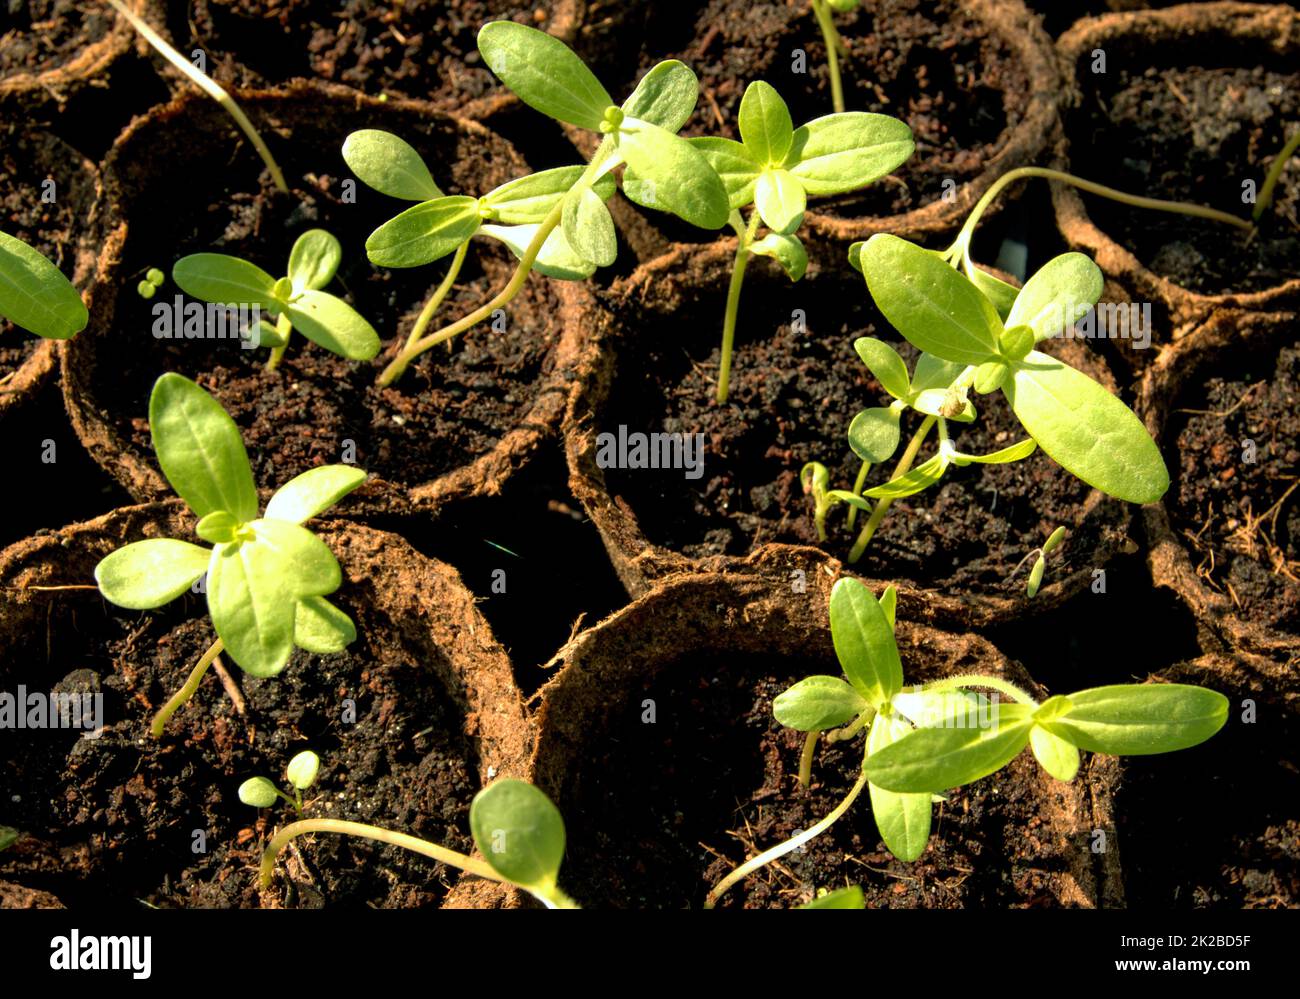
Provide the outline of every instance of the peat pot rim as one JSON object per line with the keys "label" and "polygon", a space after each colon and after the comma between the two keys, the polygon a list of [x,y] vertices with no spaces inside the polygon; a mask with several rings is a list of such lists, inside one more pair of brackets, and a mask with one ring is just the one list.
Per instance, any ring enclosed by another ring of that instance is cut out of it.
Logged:
{"label": "peat pot rim", "polygon": [[[575,637],[558,652],[552,664],[562,668],[538,693],[535,746],[527,778],[555,799],[575,759],[582,759],[581,742],[603,732],[604,717],[596,717],[617,692],[685,656],[714,655],[722,662],[752,656],[823,662],[833,673],[835,658],[829,630],[828,603],[834,580],[830,572],[810,576],[807,593],[794,594],[785,586],[747,574],[724,571],[674,577]],[[1006,677],[1041,697],[1046,693],[1029,672],[981,635],[940,630],[907,618],[900,599],[897,630],[906,675],[908,650],[919,646],[960,647],[976,656],[991,674]],[[1041,804],[1060,827],[1079,830],[1113,826],[1110,801],[1115,759],[1098,757],[1085,767],[1058,805],[1044,791]],[[1086,849],[1069,850],[1052,884],[1058,903],[1069,905],[1123,905],[1123,885],[1118,851],[1097,862]],[[1061,786],[1038,770],[1035,778],[1059,794]],[[584,858],[571,855],[566,862],[577,867]],[[955,657],[945,668],[961,672]],[[883,586],[872,583],[872,591],[879,594]]]}
{"label": "peat pot rim", "polygon": [[[119,273],[130,233],[129,212],[143,210],[139,204],[124,205],[123,185],[115,164],[130,143],[197,108],[212,114],[221,114],[205,95],[190,94],[154,108],[134,120],[117,139],[107,158],[104,174],[105,210],[88,329],[60,353],[64,402],[75,432],[94,460],[138,502],[159,501],[172,495],[151,453],[140,452],[121,435],[96,397],[87,367],[90,348],[81,338],[108,336],[116,313],[117,296],[127,287]],[[584,282],[554,281],[534,273],[529,280],[550,282],[544,289],[559,301],[556,342],[550,347],[546,369],[535,382],[535,397],[528,411],[520,416],[488,452],[429,481],[408,485],[390,482],[372,474],[355,496],[348,516],[429,513],[465,499],[499,494],[508,479],[531,459],[547,441],[558,435],[558,426],[578,382],[597,359],[578,319],[592,299]],[[235,91],[231,94],[261,127],[273,149],[281,148],[275,110],[285,106],[322,113],[333,104],[442,121],[461,133],[493,141],[516,159],[510,169],[529,169],[521,153],[503,137],[477,122],[442,111],[425,102],[401,98],[378,100],[341,85],[298,80],[283,88]],[[390,353],[400,333],[382,330],[381,357]],[[240,139],[237,155],[252,157],[256,154]],[[481,324],[472,335],[486,335]],[[271,483],[260,484],[264,493]]]}
{"label": "peat pot rim", "polygon": [[[477,759],[477,778],[482,786],[501,776],[524,777],[533,746],[533,727],[513,677],[510,660],[454,567],[423,555],[398,535],[339,518],[323,518],[308,524],[330,547],[343,569],[342,591],[368,591],[379,597],[377,613],[387,621],[391,642],[411,642],[438,648],[449,672],[417,662],[424,669],[435,669],[436,682],[463,718],[463,737]],[[123,543],[147,537],[191,538],[195,517],[180,500],[121,507],[99,517],[24,539],[0,551],[1,629],[8,631],[29,607],[32,614],[51,600],[68,599],[68,594],[28,590],[35,585],[67,585],[70,581],[58,575],[68,548],[80,545],[111,551]],[[172,725],[203,724],[190,707]],[[454,887],[443,904],[453,904],[465,889]],[[263,904],[274,904],[281,889],[273,888],[270,896],[263,892]],[[475,885],[479,880],[463,874],[457,884]],[[163,741],[177,736],[172,731]]]}
{"label": "peat pot rim", "polygon": [[[1014,597],[993,593],[954,595],[942,586],[926,587],[899,580],[863,575],[839,557],[816,546],[783,542],[765,542],[744,555],[689,556],[648,540],[632,507],[609,493],[605,474],[596,461],[599,420],[609,404],[618,374],[620,341],[627,335],[605,302],[597,302],[581,319],[592,326],[590,339],[599,358],[583,378],[564,419],[564,443],[571,491],[597,529],[616,573],[633,599],[678,576],[724,572],[776,579],[789,589],[794,582],[850,574],[877,589],[887,583],[897,586],[900,617],[938,627],[976,629],[1052,611],[1088,588],[1093,582],[1093,566],[1109,565],[1120,553],[1130,553],[1124,538],[1109,534],[1089,565],[1082,564],[1068,575],[1051,577],[1031,600],[1020,587]],[[737,241],[734,236],[711,245],[677,244],[610,288],[609,299],[641,302],[659,275],[679,268],[685,258],[694,258],[721,276],[729,270]],[[1079,513],[1080,521],[1093,515],[1108,499],[1101,491],[1091,487]],[[1105,358],[1097,355],[1097,363],[1110,375]],[[1063,349],[1073,349],[1077,341],[1062,340]],[[742,346],[736,351],[744,364]],[[1113,379],[1107,387],[1115,391]]]}
{"label": "peat pot rim", "polygon": [[[1300,60],[1300,13],[1292,7],[1221,0],[1156,9],[1108,13],[1078,21],[1056,42],[1068,101],[1076,104],[1082,99],[1077,85],[1077,66],[1092,50],[1112,41],[1136,35],[1146,44],[1163,48],[1187,43],[1203,49],[1224,38],[1243,40],[1260,50]],[[1151,271],[1142,261],[1093,222],[1077,189],[1055,182],[1050,185],[1058,227],[1072,249],[1082,250],[1092,256],[1109,277],[1113,277],[1137,299],[1154,299],[1168,308],[1174,341],[1189,335],[1223,309],[1236,312],[1278,312],[1300,308],[1300,276],[1263,291],[1208,294],[1192,291]],[[1068,146],[1068,133],[1062,144]]]}

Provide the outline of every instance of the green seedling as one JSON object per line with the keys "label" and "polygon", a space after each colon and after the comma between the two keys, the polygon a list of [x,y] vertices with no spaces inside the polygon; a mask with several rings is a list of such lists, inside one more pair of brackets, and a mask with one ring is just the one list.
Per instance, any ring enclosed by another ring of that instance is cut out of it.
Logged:
{"label": "green seedling", "polygon": [[137,293],[146,300],[152,299],[165,280],[165,274],[158,268],[149,268],[144,279],[137,283]]}
{"label": "green seedling", "polygon": [[1080,766],[1079,750],[1115,755],[1140,755],[1170,752],[1195,746],[1213,736],[1226,722],[1229,702],[1222,694],[1197,686],[1174,684],[1111,685],[1037,702],[1031,695],[999,677],[965,674],[906,688],[894,632],[892,587],[878,601],[862,582],[845,576],[832,589],[829,609],[832,640],[844,677],[824,675],[804,678],[777,697],[772,708],[779,723],[807,734],[800,770],[800,781],[806,785],[817,740],[824,732],[828,741],[843,741],[865,733],[862,771],[844,800],[820,822],[738,867],[712,890],[705,903],[709,906],[744,877],[822,834],[867,790],[881,840],[898,859],[909,862],[921,856],[929,840],[933,801],[946,792],[997,772],[1028,746],[1046,772],[1059,781],[1073,780]]}
{"label": "green seedling", "polygon": [[[1032,276],[1001,312],[979,286],[937,254],[883,233],[851,249],[850,261],[862,272],[878,309],[921,354],[915,383],[908,380],[903,360],[884,343],[867,338],[857,341],[859,354],[895,401],[888,407],[861,412],[850,427],[850,445],[864,462],[881,460],[897,447],[896,416],[908,407],[925,415],[889,481],[860,493],[832,489],[829,495],[871,513],[848,557],[854,563],[861,557],[892,502],[937,484],[951,466],[1006,463],[1027,458],[1039,447],[1074,476],[1108,494],[1131,503],[1156,502],[1169,486],[1168,472],[1157,446],[1135,414],[1097,382],[1058,359],[1034,349],[1039,341],[1059,334],[1096,304],[1103,287],[1100,269],[1082,253],[1059,255]],[[1002,391],[1029,439],[985,456],[960,452],[950,440],[947,421],[971,418],[969,392],[984,394]],[[934,456],[912,468],[923,441],[936,425],[940,444]]]}
{"label": "green seedling", "polygon": [[206,574],[206,604],[218,638],[200,659],[184,685],[153,718],[153,737],[160,737],[169,717],[193,695],[209,667],[223,650],[249,675],[269,678],[284,669],[295,646],[320,655],[340,652],[357,637],[352,620],[325,598],[341,585],[341,570],[330,548],[302,524],[333,506],[365,480],[366,473],[346,465],[319,466],[293,478],[274,494],[260,518],[258,496],[244,446],[234,422],[213,397],[186,377],[169,372],[158,379],[150,397],[149,418],[152,440],[164,476],[198,519],[195,534],[214,546],[210,549],[178,539],[151,539],[132,543],[111,553],[96,565],[95,578],[103,597],[119,606],[140,611],[160,607],[186,592]]}
{"label": "green seedling", "polygon": [[306,819],[295,822],[278,831],[263,852],[260,874],[262,888],[270,887],[279,852],[298,835],[321,832],[348,835],[402,847],[476,876],[513,885],[527,892],[551,909],[572,909],[578,906],[557,887],[558,872],[564,857],[566,835],[563,820],[557,808],[542,791],[523,781],[502,778],[477,793],[470,807],[470,828],[476,846],[485,859],[480,860],[418,838],[358,822],[329,819]]}
{"label": "green seedling", "polygon": [[0,316],[19,327],[44,339],[69,339],[85,328],[89,317],[87,309],[75,287],[45,255],[18,239],[0,231]]}
{"label": "green seedling", "polygon": [[805,910],[828,909],[865,909],[865,898],[861,886],[852,886],[836,890],[821,893],[817,897],[797,908]]}
{"label": "green seedling", "polygon": [[379,352],[379,337],[371,325],[343,300],[321,289],[333,280],[343,255],[339,241],[325,230],[315,229],[303,233],[295,242],[288,261],[287,276],[276,279],[261,268],[236,256],[204,252],[179,259],[173,267],[172,278],[183,291],[195,298],[229,307],[255,307],[277,318],[274,325],[260,318],[248,330],[256,345],[273,348],[266,367],[273,371],[281,361],[294,328],[318,345],[348,360],[370,360]]}
{"label": "green seedling", "polygon": [[[774,88],[760,80],[749,84],[741,101],[738,123],[741,142],[719,137],[694,138],[688,141],[705,156],[726,187],[729,210],[727,220],[738,240],[725,308],[717,396],[719,404],[727,401],[733,348],[744,275],[750,257],[756,254],[776,258],[791,280],[799,281],[807,268],[807,253],[795,233],[803,221],[808,197],[841,194],[867,186],[897,168],[914,150],[913,134],[905,123],[888,116],[863,112],[839,113],[821,117],[795,129],[788,107]],[[630,199],[650,208],[663,207],[661,185],[646,182],[638,168],[630,166],[624,177],[624,190]],[[760,223],[768,227],[768,234],[758,239]],[[742,213],[753,206],[747,222]]]}
{"label": "green seedling", "polygon": [[828,72],[832,94],[833,109],[837,112],[846,111],[840,72],[840,59],[847,60],[849,56],[848,49],[835,26],[832,12],[849,13],[857,7],[859,0],[811,0],[812,9],[821,31],[826,48]]}
{"label": "green seedling", "polygon": [[286,776],[294,792],[291,796],[279,788],[270,779],[258,776],[244,781],[238,789],[238,796],[243,803],[259,809],[271,807],[278,797],[288,802],[300,816],[303,810],[302,792],[315,784],[319,772],[320,760],[317,754],[309,750],[296,754],[290,761],[286,769]]}
{"label": "green seedling", "polygon": [[1026,587],[1026,596],[1031,599],[1035,597],[1042,583],[1046,568],[1046,556],[1056,549],[1063,541],[1066,533],[1065,526],[1060,526],[1055,529],[1041,548],[1029,554],[1026,558],[1035,558]]}
{"label": "green seedling", "polygon": [[[525,244],[523,231],[513,232],[519,264],[509,283],[490,301],[459,320],[409,343],[379,377],[380,385],[390,384],[424,351],[477,325],[514,299],[558,228],[571,252],[591,266],[608,266],[617,253],[615,226],[604,199],[602,180],[623,163],[656,192],[656,206],[705,229],[719,229],[729,221],[728,192],[701,151],[676,134],[694,111],[699,85],[693,71],[678,61],[661,62],[645,74],[630,97],[619,107],[583,61],[567,46],[553,36],[507,19],[486,23],[478,34],[478,48],[486,65],[521,101],[550,118],[602,136],[590,161],[575,174],[550,171],[513,182],[525,190],[534,183],[547,210],[535,221],[518,224],[535,226]],[[395,231],[416,239],[422,224],[437,243],[452,253],[484,220],[474,198],[457,199],[435,210],[424,205],[441,200],[423,172],[406,194],[422,203],[412,209],[416,221],[407,220]],[[557,197],[556,184],[576,177]],[[515,217],[536,217],[524,210]],[[508,242],[504,233],[491,234]],[[425,254],[431,241],[422,241]],[[560,251],[555,241],[551,253]]]}
{"label": "green seedling", "polygon": [[[580,180],[585,168],[580,165],[550,169],[513,180],[479,197],[444,195],[418,152],[400,137],[381,130],[367,129],[350,133],[343,146],[343,158],[361,181],[384,195],[417,203],[375,230],[365,243],[369,261],[379,266],[398,268],[423,266],[454,253],[446,275],[420,313],[404,347],[415,351],[440,306],[455,285],[468,251],[470,240],[477,235],[498,239],[520,260],[547,215]],[[533,260],[532,268],[547,277],[565,280],[583,280],[591,276],[597,264],[578,255],[570,245],[562,226],[552,230]],[[606,173],[591,186],[603,203],[615,193],[615,179]]]}
{"label": "green seedling", "polygon": [[1258,199],[1252,214],[1253,221],[1258,224],[1272,204],[1276,186],[1288,161],[1300,150],[1300,130],[1296,130],[1272,162],[1259,193]]}

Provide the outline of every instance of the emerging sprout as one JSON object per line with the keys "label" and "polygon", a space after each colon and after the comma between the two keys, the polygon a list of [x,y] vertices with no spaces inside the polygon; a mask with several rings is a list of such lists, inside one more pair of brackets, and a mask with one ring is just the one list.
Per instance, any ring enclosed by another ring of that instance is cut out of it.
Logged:
{"label": "emerging sprout", "polygon": [[294,807],[297,813],[301,814],[303,809],[302,792],[315,784],[321,761],[316,753],[308,750],[294,755],[286,769],[286,775],[294,792],[293,796],[288,795],[267,778],[258,776],[244,781],[238,789],[238,796],[243,803],[258,808],[267,808],[274,804],[277,797],[282,798]]}
{"label": "emerging sprout", "polygon": [[20,240],[0,231],[0,316],[12,322],[19,327],[45,339],[69,339],[85,328],[89,318],[87,309],[75,287],[46,256]]}
{"label": "emerging sprout", "polygon": [[857,7],[859,0],[811,0],[812,9],[819,25],[827,51],[828,72],[832,93],[833,108],[837,112],[844,112],[845,106],[839,64],[841,58],[847,60],[849,56],[847,48],[835,26],[831,10],[841,13],[849,13]]}
{"label": "emerging sprout", "polygon": [[96,566],[95,578],[103,597],[120,606],[140,610],[157,608],[183,594],[206,573],[207,608],[218,637],[196,665],[185,685],[155,716],[151,732],[159,738],[169,717],[194,694],[208,668],[224,648],[244,671],[256,677],[274,676],[285,667],[295,646],[319,654],[338,653],[357,637],[351,618],[324,598],[341,585],[341,569],[328,546],[301,524],[331,507],[363,482],[367,474],[347,465],[319,466],[297,476],[274,493],[262,517],[258,516],[259,500],[245,449],[235,424],[212,396],[184,376],[169,372],[158,379],[151,395],[148,420],[161,472],[198,519],[194,532],[213,547],[209,549],[177,539],[151,539],[133,543],[111,553]]}
{"label": "emerging sprout", "polygon": [[470,806],[470,824],[474,842],[485,860],[480,860],[418,838],[358,822],[328,819],[308,819],[295,822],[278,831],[263,853],[260,875],[263,888],[269,887],[279,852],[295,837],[308,833],[327,832],[354,836],[401,847],[489,880],[512,884],[530,893],[550,909],[578,908],[558,887],[557,880],[565,849],[565,827],[559,811],[544,793],[522,780],[501,779],[478,792]]}
{"label": "emerging sprout", "polygon": [[1031,599],[1035,597],[1041,585],[1046,567],[1046,556],[1058,547],[1064,539],[1066,531],[1064,525],[1055,529],[1041,548],[1029,554],[1026,559],[1036,556],[1027,584],[1026,591],[1027,597]]}
{"label": "emerging sprout", "polygon": [[[1025,691],[997,677],[968,674],[906,688],[894,634],[892,586],[878,602],[864,584],[846,576],[833,587],[829,610],[833,645],[845,676],[812,676],[798,682],[774,699],[773,712],[780,724],[808,734],[800,770],[801,783],[807,782],[817,740],[824,731],[828,741],[842,741],[866,732],[861,774],[843,801],[818,824],[736,868],[708,894],[707,907],[742,878],[820,835],[850,808],[864,789],[868,789],[877,828],[886,847],[902,861],[913,861],[922,855],[929,840],[932,804],[944,792],[996,773],[1028,746],[1044,770],[1057,780],[1072,781],[1080,766],[1079,750],[1118,755],[1139,755],[1170,752],[1197,745],[1213,736],[1226,722],[1229,702],[1222,694],[1197,686],[1174,684],[1113,685],[1050,698],[1040,704]],[[992,697],[974,692],[978,688],[995,692]]]}
{"label": "emerging sprout", "polygon": [[[888,116],[863,112],[839,113],[821,117],[795,129],[788,107],[774,88],[761,80],[748,85],[741,102],[738,120],[741,142],[719,137],[700,137],[688,141],[703,154],[725,185],[730,212],[726,220],[739,237],[724,316],[717,402],[724,403],[728,397],[731,362],[743,278],[749,258],[755,254],[776,258],[791,280],[798,281],[807,269],[807,255],[795,232],[802,223],[808,197],[841,194],[867,186],[903,163],[915,149],[912,133],[906,124]],[[651,208],[664,207],[665,193],[658,183],[648,182],[638,167],[630,164],[624,178],[624,190],[630,199]],[[757,238],[760,221],[770,231],[762,239]],[[741,212],[752,204],[753,208],[747,223]]]}
{"label": "emerging sprout", "polygon": [[165,280],[165,274],[158,268],[149,268],[144,279],[137,284],[137,293],[146,300],[152,299]]}
{"label": "emerging sprout", "polygon": [[235,256],[213,253],[200,253],[184,257],[174,264],[172,278],[183,291],[201,300],[232,307],[253,306],[277,318],[274,326],[259,318],[248,332],[257,346],[273,347],[266,368],[275,369],[285,353],[291,332],[296,329],[313,342],[348,360],[369,360],[379,352],[380,342],[374,328],[342,299],[322,290],[334,278],[343,254],[338,240],[325,230],[315,229],[303,233],[292,246],[285,277],[276,279],[256,265]]}
{"label": "emerging sprout", "polygon": [[1274,190],[1288,161],[1300,150],[1300,130],[1296,130],[1273,161],[1267,173],[1252,215],[1254,221],[1257,225],[1273,202]]}

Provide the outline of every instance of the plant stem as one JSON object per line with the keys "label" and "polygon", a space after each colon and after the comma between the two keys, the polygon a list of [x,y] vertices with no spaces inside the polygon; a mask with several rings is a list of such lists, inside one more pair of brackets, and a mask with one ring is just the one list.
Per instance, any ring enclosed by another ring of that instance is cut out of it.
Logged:
{"label": "plant stem", "polygon": [[731,362],[740,297],[746,266],[751,255],[750,246],[754,239],[760,219],[758,212],[754,210],[746,227],[742,231],[737,226],[738,238],[737,250],[729,285],[725,312],[718,385],[716,399],[719,404],[725,403],[728,397]]}
{"label": "plant stem", "polygon": [[825,42],[833,108],[834,112],[845,112],[845,106],[838,60],[841,51],[846,51],[844,44],[833,22],[833,16],[823,0],[812,0],[812,7]]}
{"label": "plant stem", "polygon": [[[852,491],[854,495],[861,496],[862,491],[871,466],[871,462],[863,461],[856,478]],[[850,504],[848,509],[846,521],[847,527],[851,530],[855,524],[858,508]]]}
{"label": "plant stem", "polygon": [[979,674],[964,674],[922,684],[921,691],[938,691],[970,687],[983,687],[1001,693],[1018,702],[1036,706],[1037,701],[1028,693],[1015,685],[995,677]]}
{"label": "plant stem", "polygon": [[801,755],[798,776],[798,781],[801,787],[807,787],[810,781],[812,768],[816,747],[821,731],[815,730],[807,733]]}
{"label": "plant stem", "polygon": [[[889,498],[882,498],[876,504],[868,520],[849,554],[849,563],[856,563],[862,556],[893,501]],[[936,417],[927,416],[912,439],[893,472],[891,479],[897,478],[909,471],[925,438],[936,421]]]}
{"label": "plant stem", "polygon": [[269,171],[276,188],[287,194],[288,189],[282,172],[260,135],[240,107],[228,93],[214,81],[182,56],[178,51],[162,38],[145,22],[119,0],[108,0],[109,4],[157,51],[212,98],[217,101],[236,123],[250,141]]}
{"label": "plant stem", "polygon": [[868,724],[874,719],[876,712],[873,708],[868,707],[851,723],[838,729],[828,732],[826,736],[828,742],[845,741],[854,737]]}
{"label": "plant stem", "polygon": [[867,776],[863,771],[842,802],[828,815],[810,828],[740,865],[715,886],[706,898],[704,906],[709,909],[713,908],[719,898],[731,887],[756,870],[786,855],[822,833],[836,821],[850,808],[867,784]]}
{"label": "plant stem", "polygon": [[1273,193],[1287,162],[1300,148],[1300,129],[1289,140],[1279,154],[1273,161],[1260,191],[1257,203],[1252,214],[1253,221],[1258,222],[1271,205],[1273,198]]}
{"label": "plant stem", "polygon": [[193,696],[210,666],[224,648],[222,641],[218,638],[205,652],[192,671],[185,684],[163,707],[155,716],[152,723],[152,734],[154,738],[161,738],[166,724],[172,715]]}
{"label": "plant stem", "polygon": [[[457,249],[447,273],[422,310],[405,344],[405,348],[411,348],[417,343],[456,281],[467,254],[470,241],[466,240]],[[447,340],[449,351],[452,344]]]}
{"label": "plant stem", "polygon": [[1090,193],[1138,208],[1162,211],[1208,219],[1248,230],[1253,228],[1250,222],[1227,213],[1191,203],[1162,200],[1133,195],[1061,171],[1039,167],[1021,167],[1008,172],[993,183],[975,205],[953,244],[945,254],[951,261],[958,252],[968,257],[970,240],[981,217],[993,200],[1011,183],[1020,179],[1038,177],[1069,184]]}
{"label": "plant stem", "polygon": [[[487,880],[508,884],[513,883],[500,875],[488,863],[416,837],[353,821],[319,818],[296,821],[280,829],[268,844],[263,854],[260,869],[260,882],[263,889],[270,887],[277,857],[286,845],[298,836],[316,832],[325,832],[358,837],[404,848]],[[578,908],[575,903],[555,887],[545,890],[534,890],[521,885],[549,908]]]}
{"label": "plant stem", "polygon": [[266,365],[267,370],[275,370],[282,360],[287,349],[289,338],[292,333],[292,323],[287,314],[282,314],[277,318],[276,331],[284,341],[282,345],[273,349]]}

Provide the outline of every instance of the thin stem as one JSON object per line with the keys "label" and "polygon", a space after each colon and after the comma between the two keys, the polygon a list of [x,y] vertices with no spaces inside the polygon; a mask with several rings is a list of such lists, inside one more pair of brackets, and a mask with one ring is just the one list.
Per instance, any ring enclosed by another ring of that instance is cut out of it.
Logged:
{"label": "thin stem", "polygon": [[132,25],[135,30],[157,51],[212,98],[217,101],[236,123],[250,141],[268,169],[278,190],[287,194],[288,188],[281,170],[260,135],[240,107],[228,93],[213,80],[187,60],[147,24],[119,0],[108,0],[109,4]]}
{"label": "thin stem", "polygon": [[1035,706],[1038,702],[1028,693],[1015,685],[995,677],[979,674],[963,674],[923,684],[921,691],[938,691],[971,687],[982,687],[1002,693],[1015,701]]}
{"label": "thin stem", "polygon": [[749,222],[744,231],[738,235],[737,250],[729,285],[725,312],[718,385],[716,399],[719,404],[725,403],[728,397],[731,362],[740,297],[746,266],[751,255],[750,246],[754,239],[760,219],[756,209],[751,215]]}
{"label": "thin stem", "polygon": [[786,855],[822,833],[843,815],[850,808],[867,784],[867,776],[863,771],[845,798],[831,813],[808,829],[755,857],[736,868],[714,887],[705,900],[705,908],[713,908],[719,898],[731,887],[756,870]]}
{"label": "thin stem", "polygon": [[[856,563],[862,556],[893,501],[889,498],[883,498],[878,501],[849,554],[849,563]],[[913,437],[890,478],[895,479],[909,471],[925,439],[937,419],[932,416],[927,416]]]}
{"label": "thin stem", "polygon": [[827,60],[832,96],[833,108],[835,112],[845,112],[845,106],[838,60],[841,51],[846,51],[844,44],[833,22],[833,16],[823,0],[812,0],[812,7],[822,33],[827,53]]}
{"label": "thin stem", "polygon": [[873,720],[876,714],[874,708],[868,707],[851,723],[838,729],[828,732],[826,736],[827,742],[845,741],[854,737],[868,724]]}
{"label": "thin stem", "polygon": [[[863,461],[856,478],[852,491],[854,495],[861,496],[871,466],[871,462]],[[851,530],[855,524],[858,508],[850,504],[848,509],[846,521],[847,527]]]}
{"label": "thin stem", "polygon": [[282,345],[272,349],[266,367],[268,371],[276,369],[284,357],[292,331],[292,322],[287,314],[282,313],[277,319],[276,326],[277,333],[283,341]]}
{"label": "thin stem", "polygon": [[[454,285],[466,257],[469,245],[468,239],[457,248],[447,273],[426,304],[418,317],[405,345],[409,349],[419,341],[440,306]],[[448,347],[450,350],[451,344],[448,339]]]}
{"label": "thin stem", "polygon": [[1272,163],[1259,194],[1257,203],[1252,214],[1254,221],[1258,222],[1270,206],[1273,199],[1273,193],[1288,160],[1300,147],[1300,129],[1289,140]]}
{"label": "thin stem", "polygon": [[807,787],[810,781],[812,768],[818,739],[821,733],[818,729],[807,733],[801,754],[798,781],[801,787]]}
{"label": "thin stem", "polygon": [[224,647],[222,641],[218,638],[201,657],[183,686],[163,707],[155,716],[152,723],[152,734],[154,738],[161,738],[166,724],[173,714],[192,697],[197,690],[205,674]]}

